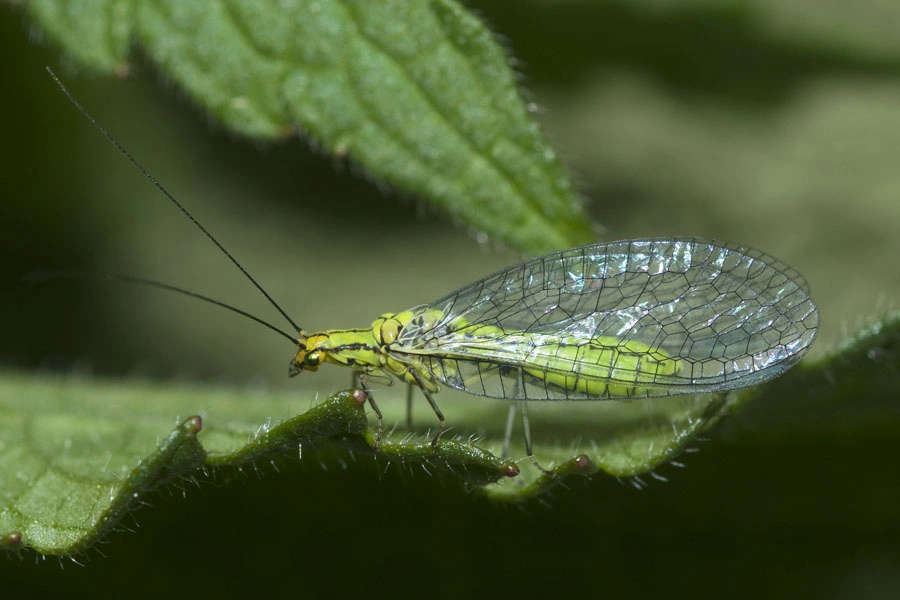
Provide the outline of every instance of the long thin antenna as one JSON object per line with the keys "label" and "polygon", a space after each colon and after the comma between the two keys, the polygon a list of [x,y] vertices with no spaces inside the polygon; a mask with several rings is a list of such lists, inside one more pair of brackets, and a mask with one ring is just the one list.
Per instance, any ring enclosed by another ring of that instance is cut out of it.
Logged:
{"label": "long thin antenna", "polygon": [[32,284],[49,282],[55,279],[103,279],[147,286],[174,292],[207,302],[245,317],[264,326],[286,338],[293,344],[297,345],[297,338],[266,321],[243,310],[223,302],[195,292],[172,285],[148,279],[120,274],[110,273],[88,273],[72,270],[47,270],[27,274],[22,278],[26,282]]}
{"label": "long thin antenna", "polygon": [[[46,70],[68,99],[95,128],[118,150],[154,185],[213,243],[243,274],[263,295],[291,325],[299,334],[302,330],[269,294],[249,273],[202,224],[134,157],[79,103],[50,67],[46,66]],[[211,302],[219,304],[216,300]]]}

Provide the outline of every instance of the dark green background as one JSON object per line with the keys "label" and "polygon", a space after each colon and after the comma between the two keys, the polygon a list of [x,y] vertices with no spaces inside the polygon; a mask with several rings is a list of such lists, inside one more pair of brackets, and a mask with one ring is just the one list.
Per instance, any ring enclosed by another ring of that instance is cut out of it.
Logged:
{"label": "dark green background", "polygon": [[[344,471],[337,457],[284,463],[279,474],[261,464],[262,475],[224,473],[165,491],[109,543],[79,559],[85,568],[25,554],[0,563],[3,593],[228,594],[339,595],[644,595],[756,597],[776,591],[800,597],[877,598],[900,595],[900,485],[895,471],[900,439],[894,427],[846,429],[828,414],[794,414],[790,406],[756,408],[752,419],[734,419],[676,467],[641,491],[604,477],[522,506],[496,505],[422,473],[377,472],[364,458]],[[844,333],[897,304],[900,215],[900,43],[887,23],[900,9],[870,0],[852,9],[824,3],[786,9],[774,3],[693,3],[669,10],[650,2],[473,2],[521,60],[528,95],[547,109],[539,118],[574,167],[605,239],[697,234],[757,245],[805,273],[822,311],[822,333],[812,359],[833,349]],[[5,367],[278,387],[289,385],[284,375],[291,348],[270,334],[209,307],[143,289],[64,283],[29,288],[20,284],[21,274],[36,269],[67,267],[151,277],[200,291],[272,316],[250,287],[65,101],[42,70],[60,65],[58,48],[32,42],[31,24],[16,10],[0,12],[4,81],[0,274],[4,322],[0,362]],[[384,193],[350,164],[315,155],[301,139],[262,147],[235,138],[208,121],[136,55],[133,78],[118,80],[63,67],[60,72],[81,101],[212,229],[304,326],[313,329],[367,324],[376,315],[426,301],[515,259],[515,255],[478,244],[414,198]],[[346,373],[324,373],[289,384],[309,394],[346,385]],[[801,430],[777,426],[786,417],[822,425]]]}

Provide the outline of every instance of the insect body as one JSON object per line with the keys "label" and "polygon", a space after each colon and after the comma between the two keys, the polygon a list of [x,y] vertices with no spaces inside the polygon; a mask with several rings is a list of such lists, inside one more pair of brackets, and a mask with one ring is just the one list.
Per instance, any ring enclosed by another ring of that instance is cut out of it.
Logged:
{"label": "insect body", "polygon": [[434,302],[399,313],[383,315],[368,328],[307,333],[300,330],[297,353],[289,368],[292,376],[326,362],[354,367],[368,374],[395,377],[420,388],[444,423],[432,396],[443,384],[476,395],[515,400],[607,400],[719,392],[758,384],[777,376],[796,363],[815,338],[819,317],[802,276],[769,255],[745,247],[695,238],[624,241],[586,246],[531,259],[488,276]]}
{"label": "insect body", "polygon": [[[366,386],[365,376],[391,376],[421,389],[441,423],[431,443],[436,444],[444,428],[444,418],[432,396],[445,385],[476,395],[523,401],[627,399],[721,392],[765,382],[794,365],[814,341],[819,317],[802,276],[773,257],[745,247],[696,238],[648,239],[590,245],[530,259],[485,277],[431,303],[397,313],[384,314],[366,328],[308,332],[299,327],[243,267],[188,210],[82,108],[49,68],[51,76],[82,114],[217,246],[293,327],[296,337],[246,312],[213,299],[172,286],[129,277],[115,278],[172,290],[210,302],[258,322],[296,343],[297,350],[288,370],[292,376],[328,362],[361,370],[360,382],[379,422],[376,449],[381,434],[381,414]],[[526,424],[526,449],[531,453]]]}

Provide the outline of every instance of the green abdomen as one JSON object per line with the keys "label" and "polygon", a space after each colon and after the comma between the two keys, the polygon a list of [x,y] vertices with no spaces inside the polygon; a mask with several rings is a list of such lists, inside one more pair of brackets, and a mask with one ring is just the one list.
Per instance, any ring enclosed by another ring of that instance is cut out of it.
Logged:
{"label": "green abdomen", "polygon": [[542,384],[563,392],[571,392],[577,397],[600,398],[623,398],[647,395],[654,383],[669,379],[679,371],[679,361],[665,353],[640,342],[632,341],[624,343],[613,338],[601,337],[579,345],[570,339],[562,343],[541,346],[534,349],[522,370],[533,386]]}

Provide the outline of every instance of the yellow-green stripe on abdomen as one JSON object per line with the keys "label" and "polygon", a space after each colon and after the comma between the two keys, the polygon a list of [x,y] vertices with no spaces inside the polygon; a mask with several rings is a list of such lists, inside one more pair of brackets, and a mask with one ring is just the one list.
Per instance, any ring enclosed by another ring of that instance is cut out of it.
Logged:
{"label": "yellow-green stripe on abdomen", "polygon": [[532,385],[545,385],[564,392],[572,392],[575,397],[604,398],[624,398],[646,396],[650,388],[659,389],[652,384],[670,380],[680,370],[680,361],[659,350],[637,341],[623,342],[610,337],[599,337],[586,342],[571,339],[534,348],[522,369]]}
{"label": "yellow-green stripe on abdomen", "polygon": [[[545,335],[521,332],[506,332],[494,326],[468,324],[453,329],[455,348],[446,354],[447,346],[433,349],[433,354],[420,357],[435,378],[453,387],[477,394],[510,399],[557,400],[625,399],[650,395],[665,395],[679,375],[683,363],[665,352],[638,341],[624,341],[608,336],[601,336],[591,339],[573,337],[551,338]],[[458,344],[465,342],[465,353],[460,352]]]}

